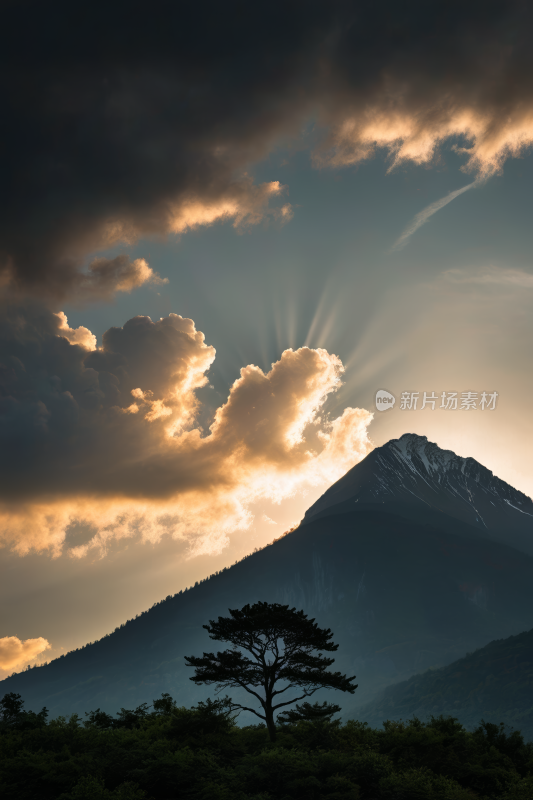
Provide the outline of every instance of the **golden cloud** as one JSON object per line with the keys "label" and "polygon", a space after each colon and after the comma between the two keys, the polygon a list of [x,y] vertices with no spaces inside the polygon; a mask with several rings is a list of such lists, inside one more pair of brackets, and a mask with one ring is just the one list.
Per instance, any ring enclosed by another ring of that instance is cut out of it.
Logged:
{"label": "golden cloud", "polygon": [[[123,215],[112,219],[102,219],[98,225],[92,224],[82,238],[74,236],[63,244],[61,252],[54,253],[49,270],[49,279],[39,286],[39,296],[67,297],[79,302],[110,300],[118,293],[128,293],[143,285],[159,286],[168,283],[168,278],[163,278],[142,258],[131,260],[125,253],[112,258],[96,257],[83,269],[83,260],[88,252],[97,252],[119,244],[133,244],[143,236],[163,236],[182,233],[221,222],[230,222],[238,232],[267,220],[273,220],[283,225],[293,218],[292,206],[287,201],[280,206],[270,207],[271,200],[282,198],[288,189],[277,180],[255,185],[249,176],[244,175],[241,179],[202,195],[191,191],[161,202],[147,217]],[[0,269],[0,288],[8,289],[15,298],[20,292],[15,261],[9,260]],[[23,294],[32,294],[26,286]]]}
{"label": "golden cloud", "polygon": [[20,337],[2,343],[3,353],[16,352],[18,369],[9,372],[9,396],[0,398],[4,458],[0,486],[0,514],[3,542],[21,553],[48,548],[59,553],[71,528],[84,526],[89,540],[71,550],[78,556],[97,543],[104,551],[111,539],[137,536],[154,542],[163,535],[196,537],[192,547],[210,552],[223,546],[229,531],[250,525],[250,504],[263,497],[278,502],[310,486],[332,483],[372,448],[366,432],[373,415],[363,409],[346,409],[341,416],[331,420],[322,408],[328,396],[340,386],[344,368],[339,358],[322,349],[285,350],[267,373],[253,364],[244,368],[206,431],[197,422],[200,406],[196,390],[205,385],[215,353],[191,320],[172,314],[156,322],[140,316],[105,332],[101,349],[89,349],[92,334],[86,329],[69,329],[65,315],[42,313],[38,358],[35,349],[36,330],[28,331],[27,349],[21,348]]}
{"label": "golden cloud", "polygon": [[[98,248],[113,246],[120,243],[133,244],[142,236],[151,235],[181,234],[202,227],[210,226],[216,223],[230,221],[235,229],[240,230],[251,225],[256,225],[267,219],[273,219],[284,224],[292,219],[293,211],[290,203],[285,203],[280,207],[270,207],[270,200],[280,198],[287,193],[287,187],[275,180],[256,185],[251,177],[245,173],[240,180],[234,181],[212,193],[197,194],[192,190],[177,197],[161,203],[148,219],[140,219],[123,217],[105,221],[93,245]],[[117,291],[130,291],[117,286]],[[154,280],[150,274],[144,280]]]}
{"label": "golden cloud", "polygon": [[428,165],[438,158],[440,146],[448,140],[463,141],[464,145],[455,144],[454,149],[467,157],[462,170],[476,173],[480,179],[501,172],[504,161],[510,157],[520,157],[533,143],[533,111],[529,104],[510,104],[509,109],[502,109],[501,104],[463,99],[460,92],[448,87],[441,93],[436,86],[430,95],[417,96],[417,88],[413,83],[410,87],[396,85],[391,80],[382,91],[382,95],[350,111],[346,108],[327,113],[332,129],[324,147],[313,154],[316,166],[343,167],[356,164],[374,156],[379,149],[387,150],[391,161],[390,170],[406,162]]}
{"label": "golden cloud", "polygon": [[22,641],[16,636],[4,637],[0,639],[0,669],[8,670],[31,661],[40,654],[51,647],[48,641],[41,637]]}
{"label": "golden cloud", "polygon": [[120,255],[113,258],[100,257],[93,260],[90,264],[87,271],[79,274],[75,293],[81,300],[110,299],[117,293],[129,293],[134,289],[146,284],[150,284],[158,286],[169,282],[167,278],[162,278],[152,269],[144,258],[138,258],[132,261],[125,255]]}
{"label": "golden cloud", "polygon": [[180,233],[202,226],[207,226],[222,221],[232,220],[233,227],[239,229],[245,226],[258,224],[268,216],[284,223],[291,220],[293,215],[291,204],[287,203],[280,208],[270,208],[268,204],[272,198],[281,196],[288,189],[277,181],[266,182],[257,186],[246,176],[241,182],[233,184],[219,197],[211,201],[194,197],[190,197],[178,203],[172,204],[167,224],[169,232]]}
{"label": "golden cloud", "polygon": [[97,338],[90,330],[82,326],[75,329],[70,328],[68,324],[68,320],[64,312],[60,311],[54,315],[60,320],[59,330],[59,334],[67,339],[70,343],[79,345],[88,350],[95,350],[97,345]]}

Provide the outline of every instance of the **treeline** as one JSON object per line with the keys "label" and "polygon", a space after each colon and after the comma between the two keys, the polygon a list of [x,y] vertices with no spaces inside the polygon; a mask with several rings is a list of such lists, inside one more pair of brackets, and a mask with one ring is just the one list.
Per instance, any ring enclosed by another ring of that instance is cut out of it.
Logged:
{"label": "treeline", "polygon": [[76,715],[48,721],[46,709],[38,713],[25,711],[20,696],[12,693],[0,700],[0,790],[3,800],[187,800],[416,800],[493,800],[530,800],[533,795],[533,744],[525,743],[520,733],[483,720],[474,731],[468,731],[452,717],[438,717],[424,723],[415,718],[405,722],[385,722],[380,731],[357,721],[304,720],[280,725],[276,744],[270,743],[265,726],[239,727],[228,700],[207,701],[192,708],[178,708],[169,694],[133,710],[123,709],[114,717],[97,709],[80,718]]}
{"label": "treeline", "polygon": [[533,740],[533,629],[503,640],[497,640],[445,667],[415,675],[404,682],[387,687],[380,697],[360,711],[371,725],[385,718],[406,718],[413,715],[425,717],[429,711],[435,715],[455,715],[469,728],[476,724],[482,711],[485,717],[501,720],[521,730],[526,740]]}

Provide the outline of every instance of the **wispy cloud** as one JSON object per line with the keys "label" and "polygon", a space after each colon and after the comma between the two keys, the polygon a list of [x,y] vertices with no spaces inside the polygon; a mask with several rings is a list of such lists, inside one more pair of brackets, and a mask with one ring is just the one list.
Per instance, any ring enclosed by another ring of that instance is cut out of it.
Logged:
{"label": "wispy cloud", "polygon": [[407,243],[411,237],[421,226],[427,222],[429,218],[456,198],[479,183],[477,180],[462,188],[449,193],[444,197],[428,206],[416,215],[414,218],[391,248],[391,252],[401,250]]}
{"label": "wispy cloud", "polygon": [[519,269],[508,269],[492,266],[482,269],[474,273],[457,269],[452,269],[445,272],[443,276],[446,280],[454,283],[473,284],[483,285],[487,286],[494,285],[502,287],[533,289],[533,274],[527,272]]}

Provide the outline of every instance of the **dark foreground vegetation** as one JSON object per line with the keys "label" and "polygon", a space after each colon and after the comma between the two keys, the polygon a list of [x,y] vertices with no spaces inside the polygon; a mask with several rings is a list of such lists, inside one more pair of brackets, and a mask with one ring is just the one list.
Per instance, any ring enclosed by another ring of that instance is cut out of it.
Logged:
{"label": "dark foreground vegetation", "polygon": [[122,709],[116,718],[98,710],[85,715],[83,720],[75,715],[48,721],[46,709],[39,713],[25,712],[20,698],[13,692],[0,701],[0,796],[5,800],[255,800],[469,800],[491,798],[506,800],[530,800],[533,796],[533,743],[525,744],[520,733],[507,730],[502,726],[483,722],[473,731],[467,731],[454,718],[437,717],[424,724],[415,718],[406,722],[386,722],[380,731],[356,721],[303,720],[278,726],[276,743],[270,742],[266,726],[238,727],[227,700],[208,701],[190,709],[180,708],[165,694],[150,707],[145,704],[132,711]]}

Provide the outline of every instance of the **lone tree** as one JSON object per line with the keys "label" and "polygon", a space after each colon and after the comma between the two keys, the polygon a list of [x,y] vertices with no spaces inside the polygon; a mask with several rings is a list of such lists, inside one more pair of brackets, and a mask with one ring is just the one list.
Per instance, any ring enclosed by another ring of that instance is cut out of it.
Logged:
{"label": "lone tree", "polygon": [[[249,711],[265,721],[272,742],[276,737],[274,715],[277,710],[310,696],[319,689],[330,688],[353,694],[358,685],[353,685],[356,676],[349,678],[339,672],[331,672],[326,669],[334,663],[334,659],[323,656],[321,651],[335,652],[339,646],[331,642],[333,634],[330,629],[320,629],[313,619],[308,619],[305,613],[279,604],[258,603],[247,605],[240,610],[229,610],[231,617],[222,617],[203,626],[208,632],[211,639],[231,643],[232,648],[218,653],[204,653],[202,657],[185,657],[188,666],[194,667],[196,671],[191,680],[198,684],[216,685],[218,691],[227,688],[243,688],[260,702],[264,713],[237,703],[232,703],[233,708]],[[287,699],[280,698],[289,690],[296,690],[297,696]]]}

